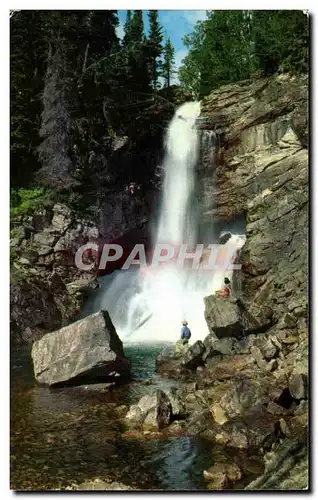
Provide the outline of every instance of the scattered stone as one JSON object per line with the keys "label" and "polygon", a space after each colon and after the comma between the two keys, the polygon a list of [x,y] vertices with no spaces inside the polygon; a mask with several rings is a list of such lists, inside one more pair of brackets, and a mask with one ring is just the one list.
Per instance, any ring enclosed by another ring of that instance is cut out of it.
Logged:
{"label": "scattered stone", "polygon": [[141,425],[143,420],[143,415],[142,411],[138,405],[132,405],[127,413],[126,412],[125,419],[127,424],[132,426],[137,427]]}
{"label": "scattered stone", "polygon": [[275,357],[278,353],[278,349],[276,345],[275,346],[271,340],[272,339],[268,339],[266,343],[261,347],[261,351],[263,355],[266,360],[270,360]]}
{"label": "scattered stone", "polygon": [[52,221],[52,225],[54,230],[58,232],[63,232],[68,228],[72,221],[73,220],[72,216],[72,212],[68,206],[61,204],[56,204],[53,209],[53,213],[54,213]]}
{"label": "scattered stone", "polygon": [[214,419],[219,425],[223,425],[224,423],[228,421],[228,417],[226,413],[223,408],[219,405],[218,404],[214,404],[211,408],[211,412]]}
{"label": "scattered stone", "polygon": [[124,491],[133,490],[135,489],[131,487],[119,482],[106,482],[100,479],[96,479],[92,481],[86,481],[75,487],[74,489],[83,491],[86,490],[93,491],[97,490],[101,491],[112,490],[119,490]]}
{"label": "scattered stone", "polygon": [[195,435],[201,433],[205,431],[213,428],[213,420],[212,415],[209,409],[202,409],[195,411],[191,414],[187,424],[187,431]]}
{"label": "scattered stone", "polygon": [[219,463],[214,465],[207,470],[203,471],[203,475],[205,480],[209,481],[208,489],[215,489],[213,490],[223,489],[236,482],[242,478],[242,473],[238,465],[234,463]]}
{"label": "scattered stone", "polygon": [[306,399],[307,397],[308,383],[308,379],[306,375],[302,374],[295,374],[289,379],[289,383],[288,385],[290,393],[295,399]]}

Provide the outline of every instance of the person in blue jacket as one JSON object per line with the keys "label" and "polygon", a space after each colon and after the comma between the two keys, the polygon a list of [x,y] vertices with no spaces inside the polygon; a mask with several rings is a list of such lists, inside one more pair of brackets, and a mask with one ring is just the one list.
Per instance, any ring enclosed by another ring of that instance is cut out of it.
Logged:
{"label": "person in blue jacket", "polygon": [[182,322],[183,326],[181,330],[181,340],[183,344],[188,344],[188,342],[191,337],[191,332],[188,326],[187,327],[188,323],[187,321],[184,321]]}

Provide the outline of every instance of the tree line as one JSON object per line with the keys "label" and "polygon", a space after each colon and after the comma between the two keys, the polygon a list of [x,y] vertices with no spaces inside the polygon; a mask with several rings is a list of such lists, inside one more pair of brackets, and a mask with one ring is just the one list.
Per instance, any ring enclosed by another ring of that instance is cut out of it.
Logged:
{"label": "tree line", "polygon": [[284,10],[252,10],[207,11],[207,20],[197,23],[193,32],[184,38],[184,42],[189,51],[179,71],[179,79],[184,88],[197,98],[201,98],[219,86],[250,78],[256,71],[268,76],[278,71],[298,73],[308,71],[309,21],[307,14],[302,11]]}
{"label": "tree line", "polygon": [[[124,37],[120,41],[116,29],[119,24],[117,10],[79,11],[40,11],[22,10],[14,13],[10,18],[11,128],[11,188],[15,190],[31,186],[41,186],[57,193],[70,192],[77,198],[89,193],[93,200],[110,180],[107,170],[107,162],[111,149],[112,140],[116,134],[125,134],[143,108],[152,101],[161,88],[169,89],[174,73],[174,49],[169,38],[164,41],[163,29],[159,21],[158,10],[149,11],[149,34],[145,34],[142,10],[128,11],[124,28]],[[17,204],[17,196],[12,196]]]}

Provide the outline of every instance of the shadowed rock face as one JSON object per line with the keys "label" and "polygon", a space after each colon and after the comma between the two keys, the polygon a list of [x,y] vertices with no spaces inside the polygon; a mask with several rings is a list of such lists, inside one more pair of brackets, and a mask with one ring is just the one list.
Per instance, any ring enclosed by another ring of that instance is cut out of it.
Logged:
{"label": "shadowed rock face", "polygon": [[204,298],[205,308],[205,318],[211,333],[213,332],[219,338],[240,336],[241,327],[238,309],[236,304],[227,298],[212,295]]}
{"label": "shadowed rock face", "polygon": [[70,385],[78,385],[89,382],[106,381],[117,381],[127,378],[130,372],[130,365],[124,354],[122,343],[118,336],[109,316],[106,311],[100,311],[59,330],[45,335],[42,339],[33,344],[31,356],[33,360],[35,377],[39,383],[51,386]]}

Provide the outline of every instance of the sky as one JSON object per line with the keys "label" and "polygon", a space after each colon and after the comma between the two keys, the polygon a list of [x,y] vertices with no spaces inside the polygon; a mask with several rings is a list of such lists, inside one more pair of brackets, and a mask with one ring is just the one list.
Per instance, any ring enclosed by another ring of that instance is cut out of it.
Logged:
{"label": "sky", "polygon": [[[160,22],[163,27],[163,32],[165,36],[169,36],[175,49],[175,69],[177,70],[181,64],[182,59],[186,56],[187,50],[183,43],[182,38],[186,35],[192,32],[197,21],[201,21],[206,19],[206,10],[159,10],[159,14]],[[118,10],[118,15],[120,22],[120,24],[117,29],[117,33],[120,38],[122,38],[124,33],[123,27],[126,19],[126,10]],[[148,32],[149,25],[148,20],[147,10],[143,10],[143,15],[145,31],[147,34]]]}

